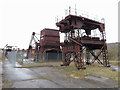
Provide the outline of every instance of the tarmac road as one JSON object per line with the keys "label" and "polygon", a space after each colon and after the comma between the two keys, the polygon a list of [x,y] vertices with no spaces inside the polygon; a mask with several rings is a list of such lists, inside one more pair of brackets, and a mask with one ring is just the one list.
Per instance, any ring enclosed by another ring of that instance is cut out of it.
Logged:
{"label": "tarmac road", "polygon": [[[3,81],[5,81],[8,83],[4,83],[3,87],[6,88],[6,87],[11,88],[97,88],[106,87],[108,88],[113,87],[117,84],[114,82],[113,82],[107,78],[104,78],[103,76],[103,81],[101,77],[99,80],[96,76],[86,77],[87,81],[82,80],[78,79],[71,78],[67,75],[59,72],[61,71],[53,67],[45,67],[29,68],[14,68],[7,60],[5,63],[4,61],[3,68],[3,75],[4,73]],[[107,82],[112,82],[109,84],[104,84]]]}

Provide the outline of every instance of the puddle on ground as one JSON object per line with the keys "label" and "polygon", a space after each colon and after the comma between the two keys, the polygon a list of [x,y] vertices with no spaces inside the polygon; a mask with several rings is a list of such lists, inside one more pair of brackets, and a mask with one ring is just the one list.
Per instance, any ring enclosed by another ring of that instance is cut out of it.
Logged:
{"label": "puddle on ground", "polygon": [[14,66],[13,66],[7,62],[5,63],[4,64],[4,71],[9,78],[9,79],[14,80],[21,80],[32,79],[37,78],[33,75],[35,74],[30,70],[25,68],[14,68]]}
{"label": "puddle on ground", "polygon": [[116,71],[119,72],[120,72],[120,67],[111,65],[111,68]]}

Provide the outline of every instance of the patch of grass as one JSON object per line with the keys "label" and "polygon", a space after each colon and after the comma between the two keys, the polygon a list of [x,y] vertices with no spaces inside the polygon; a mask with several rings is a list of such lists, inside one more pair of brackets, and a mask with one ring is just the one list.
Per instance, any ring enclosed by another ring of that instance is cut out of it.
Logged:
{"label": "patch of grass", "polygon": [[3,88],[9,88],[7,84],[8,84],[8,81],[4,80],[2,81],[3,85]]}
{"label": "patch of grass", "polygon": [[117,66],[120,64],[119,62],[108,62],[111,64]]}
{"label": "patch of grass", "polygon": [[5,56],[3,56],[0,58],[0,62],[4,62],[5,58]]}
{"label": "patch of grass", "polygon": [[[118,87],[120,87],[120,77],[118,77]],[[119,71],[118,76],[120,76],[120,72]]]}
{"label": "patch of grass", "polygon": [[60,66],[60,63],[62,62],[43,62],[45,63],[41,62],[43,63],[30,63],[24,64],[20,67],[16,67],[19,68],[29,68],[42,67],[56,67]]}
{"label": "patch of grass", "polygon": [[6,88],[10,88],[10,87],[13,82],[12,81],[4,80],[2,82],[3,86],[1,87]]}
{"label": "patch of grass", "polygon": [[65,68],[65,66],[61,67],[58,67],[58,69],[63,69],[62,73],[68,74],[69,75],[73,77],[73,78],[77,77],[81,78],[85,78],[82,76],[91,75],[95,75],[93,74],[98,75],[110,78],[113,80],[118,81],[118,72],[111,70],[113,69],[109,67],[105,67],[97,63],[95,63],[89,66],[86,66],[86,69],[77,70],[75,66],[74,67],[74,63],[71,63],[70,66],[66,66]]}

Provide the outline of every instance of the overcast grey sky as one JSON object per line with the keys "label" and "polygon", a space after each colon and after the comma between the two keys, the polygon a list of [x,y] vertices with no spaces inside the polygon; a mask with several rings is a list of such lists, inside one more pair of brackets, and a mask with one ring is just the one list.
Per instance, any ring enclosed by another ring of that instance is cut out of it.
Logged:
{"label": "overcast grey sky", "polygon": [[[65,9],[68,9],[70,5],[73,9],[74,8],[76,3],[76,8],[83,11],[88,12],[88,16],[89,14],[93,14],[98,17],[105,18],[105,27],[107,39],[108,44],[109,43],[118,41],[118,1],[120,0],[1,0],[0,3],[0,48],[3,48],[6,44],[11,45],[17,46],[22,49],[23,48],[28,48],[32,32],[40,33],[40,30],[47,28],[58,29],[55,24],[56,23],[55,18],[57,15],[61,20],[65,15]],[[63,38],[62,36],[61,39]]]}

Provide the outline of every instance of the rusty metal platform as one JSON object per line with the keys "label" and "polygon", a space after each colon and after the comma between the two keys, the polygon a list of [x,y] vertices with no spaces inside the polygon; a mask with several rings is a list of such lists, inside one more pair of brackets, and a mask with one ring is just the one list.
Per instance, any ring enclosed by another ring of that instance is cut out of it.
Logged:
{"label": "rusty metal platform", "polygon": [[[63,62],[62,66],[67,65],[68,65],[73,61],[75,62],[75,66],[79,69],[81,69],[85,68],[84,65],[84,61],[82,55],[84,50],[86,51],[87,57],[86,64],[90,64],[96,61],[95,60],[99,61],[97,62],[105,66],[109,66],[109,63],[107,53],[108,53],[107,51],[105,31],[105,24],[91,19],[80,16],[74,15],[69,15],[65,17],[65,18],[55,24],[59,27],[59,30],[60,32],[65,34],[65,36],[64,43],[61,44],[62,48],[63,58]],[[91,34],[92,31],[96,31],[100,33],[100,36],[95,37],[95,36]],[[90,56],[90,53],[94,58],[91,63],[90,61],[90,58],[87,56]],[[101,54],[102,52],[103,57],[103,61],[102,61],[98,58]],[[95,54],[94,50],[98,50],[100,51],[96,53],[98,54]]]}

